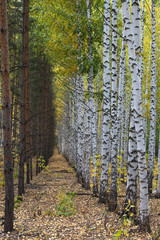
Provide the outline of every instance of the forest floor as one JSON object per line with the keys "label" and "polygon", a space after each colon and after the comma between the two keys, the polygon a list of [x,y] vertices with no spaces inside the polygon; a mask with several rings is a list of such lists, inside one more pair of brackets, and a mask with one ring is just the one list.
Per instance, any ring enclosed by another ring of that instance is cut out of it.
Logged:
{"label": "forest floor", "polygon": [[[98,199],[92,196],[90,191],[84,190],[78,182],[77,184],[76,174],[62,155],[54,154],[50,160],[49,167],[33,179],[30,184],[26,185],[25,192],[22,203],[15,203],[16,210],[15,208],[14,232],[5,234],[3,232],[3,223],[0,219],[0,239],[24,239],[28,240],[35,239],[39,240],[43,239],[64,240],[81,240],[93,239],[98,240],[121,239],[129,240],[134,239],[144,240],[151,239],[158,239],[157,234],[160,222],[160,199],[151,199],[151,224],[152,234],[144,234],[138,231],[138,227],[126,219],[123,220],[115,213],[107,211],[105,205],[98,203]],[[1,186],[0,191],[0,218],[2,218],[4,214],[4,190]],[[119,209],[123,206],[122,198],[119,198]],[[76,193],[82,194],[83,193],[90,193],[87,195],[77,195]]]}

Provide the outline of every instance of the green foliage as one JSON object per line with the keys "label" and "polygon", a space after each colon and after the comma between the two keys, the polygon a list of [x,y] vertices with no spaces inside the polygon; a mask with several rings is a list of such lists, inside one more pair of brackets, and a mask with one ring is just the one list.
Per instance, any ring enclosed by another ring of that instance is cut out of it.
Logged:
{"label": "green foliage", "polygon": [[4,185],[5,181],[4,176],[2,172],[0,172],[0,187],[4,187]]}
{"label": "green foliage", "polygon": [[44,215],[51,216],[53,215],[53,210],[49,209],[44,213]]}
{"label": "green foliage", "polygon": [[46,162],[43,156],[40,156],[38,159],[38,164],[41,169],[46,170],[48,169],[48,166],[45,165],[45,161]]}
{"label": "green foliage", "polygon": [[126,239],[129,235],[129,233],[128,232],[130,228],[132,223],[131,220],[130,220],[124,216],[123,220],[123,224],[121,229],[117,231],[118,232],[114,235],[115,239],[114,237],[115,240],[119,239],[123,239],[121,238]]}
{"label": "green foliage", "polygon": [[131,203],[131,200],[128,200],[128,204],[126,205],[125,210],[127,214],[127,216],[124,214],[122,219],[125,220],[127,217],[128,216],[130,220],[131,220],[134,215],[133,211],[134,213],[133,209],[134,211],[134,209],[136,206]]}
{"label": "green foliage", "polygon": [[70,192],[67,196],[65,193],[61,192],[60,192],[58,196],[58,202],[56,210],[57,208],[57,215],[60,216],[69,216],[75,214],[74,203],[73,201],[75,194],[74,192]]}
{"label": "green foliage", "polygon": [[160,238],[160,227],[156,233],[155,231],[152,239],[155,240],[159,240]]}
{"label": "green foliage", "polygon": [[22,197],[20,196],[18,196],[14,198],[14,208],[17,209],[18,209],[19,206],[22,201]]}
{"label": "green foliage", "polygon": [[115,236],[115,240],[119,239],[121,236],[123,232],[124,231],[120,230],[113,236]]}

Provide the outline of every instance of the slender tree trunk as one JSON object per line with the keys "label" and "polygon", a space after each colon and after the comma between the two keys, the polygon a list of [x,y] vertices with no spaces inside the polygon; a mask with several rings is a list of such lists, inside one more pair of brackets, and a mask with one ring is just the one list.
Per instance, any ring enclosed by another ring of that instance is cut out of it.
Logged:
{"label": "slender tree trunk", "polygon": [[[127,111],[126,106],[126,73],[126,60],[124,59],[124,63],[122,69],[120,70],[120,74],[122,78],[122,84],[123,82],[122,91],[122,107],[120,120],[121,126],[121,150],[120,154],[122,157],[121,167],[120,178],[124,179],[124,168],[126,165],[125,152],[125,148],[129,149],[125,146],[128,141],[126,140],[126,136],[128,132],[128,127],[125,126],[126,118],[126,112],[130,110],[128,109]],[[126,47],[125,46],[125,44],[123,47],[124,40],[122,44],[122,49]],[[124,50],[124,57],[125,59],[125,49]],[[123,60],[123,55],[122,58]],[[128,154],[127,155],[128,157]]]}
{"label": "slender tree trunk", "polygon": [[[93,98],[93,66],[91,65],[89,69],[89,72],[87,76],[87,83],[88,91],[90,95],[89,99],[87,99],[88,111],[86,114],[87,119],[85,120],[86,126],[85,132],[86,144],[86,153],[85,170],[86,168],[85,175],[85,180],[86,178],[85,184],[85,188],[88,189],[90,188],[90,164],[91,152],[94,147],[94,154],[95,152],[95,147],[94,145],[92,149],[92,140],[94,141],[96,137],[95,132],[95,130],[93,134],[93,126],[95,118],[93,115],[95,114],[95,108]],[[88,59],[91,63],[93,60],[92,38],[91,21],[91,2],[90,0],[86,0],[87,5],[87,9],[88,29]],[[95,163],[95,158],[97,157],[93,155],[93,160]],[[91,118],[92,115],[93,118]],[[92,138],[93,136],[93,140]]]}
{"label": "slender tree trunk", "polygon": [[140,62],[141,66],[141,75],[140,73],[141,77],[141,82],[142,84],[143,76],[143,55],[144,41],[144,19],[145,5],[145,0],[143,0],[142,14],[141,17],[141,58],[140,56],[141,60]]}
{"label": "slender tree trunk", "polygon": [[[126,198],[125,202],[124,211],[128,216],[129,217],[131,212],[135,214],[136,214],[137,191],[137,185],[138,167],[137,150],[136,152],[137,146],[136,131],[135,127],[134,118],[134,103],[135,102],[131,101],[131,115],[130,119],[129,140],[128,159],[127,180]],[[137,64],[138,76],[141,77],[140,72],[141,68],[140,61],[140,14],[140,8],[139,1],[135,0],[132,0],[132,7],[131,11],[132,15],[132,23],[133,29],[134,43],[136,56],[137,60]],[[134,97],[134,91],[133,86],[132,84],[131,99],[135,98]],[[142,84],[140,81],[140,94],[142,94]],[[130,207],[132,205],[135,207]],[[141,78],[138,79],[141,80]],[[126,207],[129,206],[128,208]]]}
{"label": "slender tree trunk", "polygon": [[[110,203],[109,207],[111,211],[115,211],[117,204],[117,151],[118,143],[117,145],[118,140],[117,133],[117,127],[118,123],[117,118],[117,34],[114,30],[112,33],[112,80],[111,99],[111,147],[111,182],[110,199]],[[112,25],[115,31],[116,29],[117,31],[117,0],[113,0],[112,3]]]}
{"label": "slender tree trunk", "polygon": [[103,67],[104,65],[103,72],[103,102],[102,123],[102,148],[101,171],[100,192],[99,198],[99,202],[104,203],[106,203],[107,199],[108,179],[108,170],[109,162],[110,150],[109,146],[110,138],[110,80],[111,82],[110,74],[109,55],[110,43],[110,39],[109,28],[108,24],[110,21],[110,1],[104,1],[104,12],[105,20],[104,18],[103,41]]}
{"label": "slender tree trunk", "polygon": [[152,185],[153,171],[155,156],[155,143],[156,125],[156,72],[155,53],[156,48],[155,35],[155,0],[152,0],[152,50],[151,69],[151,76],[150,95],[150,103],[151,101],[150,110],[150,124],[149,143],[148,162],[148,181],[149,193],[152,193]]}
{"label": "slender tree trunk", "polygon": [[23,43],[22,56],[23,72],[23,76],[25,84],[25,103],[24,107],[25,121],[25,143],[26,159],[27,173],[26,171],[27,176],[26,177],[27,185],[30,181],[29,171],[30,153],[30,139],[29,120],[30,104],[30,100],[29,73],[29,0],[24,0],[23,3]]}
{"label": "slender tree trunk", "polygon": [[[41,104],[40,89],[39,90],[37,96],[37,113],[38,111],[37,118],[37,146],[36,161],[36,174],[37,176],[39,172],[40,174],[40,167],[39,160],[41,153],[41,123],[40,125],[41,121]],[[41,80],[40,78],[39,81]]]}
{"label": "slender tree trunk", "polygon": [[129,94],[129,90],[127,86],[126,89],[126,94],[125,109],[125,119],[124,126],[125,124],[124,139],[124,162],[127,163],[128,157],[128,145],[129,131],[130,115],[131,115],[130,112],[130,102],[129,98],[130,98]]}
{"label": "slender tree trunk", "polygon": [[[89,111],[88,106],[85,105],[85,110],[84,108],[85,114],[85,155],[84,168],[82,174],[82,179],[85,180],[81,183],[83,184],[82,186],[86,189],[90,189],[90,166],[91,150],[91,124],[90,113],[89,115],[90,109]],[[86,102],[89,103],[89,101]]]}
{"label": "slender tree trunk", "polygon": [[84,136],[83,132],[84,124],[83,107],[83,92],[84,86],[83,77],[81,74],[77,76],[78,80],[79,87],[78,88],[78,103],[77,101],[78,107],[78,141],[77,154],[78,158],[77,163],[77,176],[78,182],[81,182],[82,180],[82,166],[84,169]]}
{"label": "slender tree trunk", "polygon": [[[117,124],[118,142],[118,153],[120,156],[125,154],[122,153],[124,149],[124,146],[121,145],[123,145],[124,141],[124,131],[123,134],[123,139],[122,137],[122,133],[123,127],[122,127],[125,121],[125,111],[124,113],[125,107],[125,71],[125,42],[123,38],[122,40],[121,53],[120,62],[119,79],[118,99],[118,107],[117,120]],[[124,158],[122,157],[121,167],[122,167],[124,162]],[[124,32],[123,35],[124,36],[125,36]],[[123,141],[123,143],[122,142]]]}
{"label": "slender tree trunk", "polygon": [[78,117],[77,115],[78,120],[78,124],[77,131],[78,131],[77,138],[78,143],[77,146],[77,176],[78,182],[84,183],[84,162],[85,158],[84,153],[84,101],[83,97],[84,89],[84,81],[82,71],[82,42],[81,37],[80,18],[80,13],[79,8],[80,4],[79,0],[76,0],[76,6],[78,22],[78,27],[77,25],[78,33],[78,56],[77,60],[79,61],[78,71],[77,78],[77,103],[78,113],[77,111]]}
{"label": "slender tree trunk", "polygon": [[5,232],[12,231],[13,229],[14,206],[14,196],[13,173],[13,168],[12,147],[12,143],[11,138],[12,140],[11,118],[11,101],[10,84],[10,80],[9,57],[9,52],[8,33],[8,29],[7,8],[7,4],[6,0],[0,0],[0,27],[1,49],[1,65],[2,87],[2,93],[3,115],[3,127],[4,141],[3,139],[4,145],[4,166],[5,188],[5,215],[4,230]]}

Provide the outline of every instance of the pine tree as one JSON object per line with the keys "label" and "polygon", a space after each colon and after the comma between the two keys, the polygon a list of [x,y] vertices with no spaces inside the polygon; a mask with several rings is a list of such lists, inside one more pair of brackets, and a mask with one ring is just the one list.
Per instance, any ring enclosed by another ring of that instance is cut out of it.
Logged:
{"label": "pine tree", "polygon": [[3,132],[4,140],[3,138],[4,146],[4,166],[5,188],[5,213],[4,232],[12,231],[13,229],[14,206],[14,196],[13,173],[13,166],[12,149],[12,145],[11,138],[12,140],[11,118],[11,103],[10,82],[10,78],[9,57],[9,53],[8,30],[7,7],[7,1],[5,0],[1,0],[0,3],[0,28],[1,50],[1,65],[2,87],[2,93],[3,115]]}

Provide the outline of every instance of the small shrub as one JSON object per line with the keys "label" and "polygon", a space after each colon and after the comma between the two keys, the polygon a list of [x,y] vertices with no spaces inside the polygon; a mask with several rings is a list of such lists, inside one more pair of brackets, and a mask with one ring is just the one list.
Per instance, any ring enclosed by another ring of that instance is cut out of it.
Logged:
{"label": "small shrub", "polygon": [[22,201],[22,197],[20,196],[18,196],[14,198],[14,208],[17,209],[18,209],[19,206]]}
{"label": "small shrub", "polygon": [[72,192],[67,195],[62,192],[60,192],[58,196],[58,203],[56,208],[57,210],[57,215],[60,216],[69,216],[75,214],[74,204],[73,199],[75,195],[74,196],[74,192]]}

